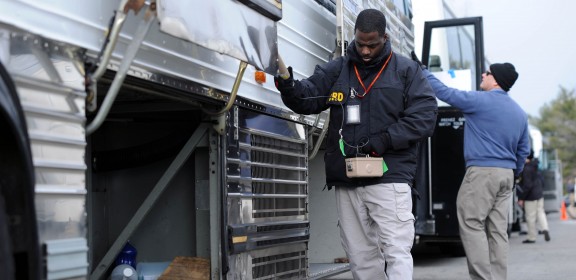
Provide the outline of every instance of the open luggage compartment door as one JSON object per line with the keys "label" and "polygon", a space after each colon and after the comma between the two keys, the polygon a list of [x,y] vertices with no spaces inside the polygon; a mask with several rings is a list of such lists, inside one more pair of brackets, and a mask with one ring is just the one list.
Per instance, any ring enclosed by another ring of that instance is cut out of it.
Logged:
{"label": "open luggage compartment door", "polygon": [[282,0],[241,1],[223,0],[202,1],[202,10],[197,7],[199,5],[197,1],[158,0],[158,16],[161,31],[165,32],[176,37],[187,40],[204,47],[229,56],[236,58],[272,75],[276,74],[278,51],[276,21],[281,19],[282,13]]}

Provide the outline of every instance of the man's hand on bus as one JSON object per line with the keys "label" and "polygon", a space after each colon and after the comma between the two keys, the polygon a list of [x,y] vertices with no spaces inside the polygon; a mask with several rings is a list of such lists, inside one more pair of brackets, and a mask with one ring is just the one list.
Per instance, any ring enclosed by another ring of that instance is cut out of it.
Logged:
{"label": "man's hand on bus", "polygon": [[274,79],[275,85],[282,95],[292,95],[292,93],[294,89],[294,83],[292,67],[287,68],[289,76],[285,73],[281,73],[275,76]]}
{"label": "man's hand on bus", "polygon": [[411,56],[412,60],[413,60],[418,63],[418,64],[421,68],[422,69],[427,69],[427,68],[420,60],[415,53],[413,49],[411,52]]}

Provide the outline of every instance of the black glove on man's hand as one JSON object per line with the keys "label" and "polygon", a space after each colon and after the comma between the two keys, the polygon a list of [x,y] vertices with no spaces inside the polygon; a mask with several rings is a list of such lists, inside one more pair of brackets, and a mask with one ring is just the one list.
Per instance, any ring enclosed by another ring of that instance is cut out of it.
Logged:
{"label": "black glove on man's hand", "polygon": [[389,134],[385,133],[380,135],[372,137],[369,138],[369,141],[362,149],[363,152],[372,156],[380,156],[386,152],[390,147],[390,139]]}
{"label": "black glove on man's hand", "polygon": [[279,75],[279,74],[274,77],[275,87],[279,90],[282,95],[292,95],[294,90],[294,81],[293,76],[292,67],[288,67],[289,76],[288,78],[284,78]]}
{"label": "black glove on man's hand", "polygon": [[421,68],[422,69],[427,69],[427,67],[422,63],[413,50],[411,52],[411,56],[412,60],[413,60],[418,63],[418,64]]}

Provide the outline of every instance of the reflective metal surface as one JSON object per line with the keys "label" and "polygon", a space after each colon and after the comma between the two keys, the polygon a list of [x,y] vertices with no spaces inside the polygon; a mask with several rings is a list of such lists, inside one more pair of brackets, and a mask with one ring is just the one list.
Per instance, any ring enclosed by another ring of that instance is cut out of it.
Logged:
{"label": "reflective metal surface", "polygon": [[177,37],[181,38],[222,54],[225,54],[246,62],[267,73],[275,74],[277,69],[277,39],[275,22],[238,1],[225,0],[197,1],[158,0],[158,18],[160,22],[160,30]]}
{"label": "reflective metal surface", "polygon": [[15,83],[26,118],[36,176],[36,206],[40,241],[74,238],[86,238],[85,187],[85,174],[86,166],[84,162],[85,146],[84,122],[84,101],[85,97],[83,71],[77,48],[53,42],[25,32],[0,25],[0,40],[4,46],[9,46],[2,53],[2,62],[10,72]]}
{"label": "reflective metal surface", "polygon": [[[133,76],[190,93],[190,99],[199,95],[226,102],[232,87],[240,60],[183,39],[179,39],[160,30],[160,24],[153,24],[137,54],[128,74]],[[0,21],[18,27],[35,34],[86,50],[86,58],[94,63],[105,41],[109,22],[118,4],[117,1],[94,1],[83,3],[69,3],[65,1],[47,2],[40,0],[14,1],[0,1]],[[295,77],[299,79],[312,75],[315,65],[327,62],[335,48],[335,15],[324,7],[312,0],[299,0],[282,2],[282,20],[273,24],[277,30],[277,47],[287,64],[293,67]],[[238,91],[237,105],[249,107],[287,119],[323,127],[325,116],[316,122],[316,116],[303,116],[295,114],[282,103],[279,92],[275,88],[272,75],[267,74],[265,83],[260,84],[255,81],[256,67],[250,65],[246,70],[242,83]],[[268,44],[271,34],[264,35],[263,30],[271,30],[270,24],[264,19],[258,19],[267,24],[261,26],[253,19],[240,19],[235,16],[219,17],[219,23],[227,28],[246,25],[246,29],[240,34],[251,34],[249,41],[253,48],[264,48],[264,43]],[[142,12],[136,15],[130,12],[124,24],[110,63],[108,69],[117,70],[129,44],[133,36],[145,16]],[[268,68],[274,71],[277,52],[274,46],[268,46],[270,54],[253,57],[263,65],[268,61]],[[193,8],[198,11],[206,11],[205,8],[216,6],[210,1],[204,1]],[[192,26],[197,33],[206,27],[206,22],[199,22]],[[219,0],[228,5],[241,5],[234,1]],[[258,49],[262,54],[267,50]],[[233,20],[243,20],[239,23]],[[217,33],[212,37],[218,37]]]}

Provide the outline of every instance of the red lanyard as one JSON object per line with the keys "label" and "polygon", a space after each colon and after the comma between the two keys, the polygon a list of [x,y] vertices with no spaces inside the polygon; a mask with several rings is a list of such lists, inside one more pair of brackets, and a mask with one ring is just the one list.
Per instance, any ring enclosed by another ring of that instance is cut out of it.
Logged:
{"label": "red lanyard", "polygon": [[365,85],[360,77],[359,73],[355,64],[354,63],[354,68],[356,76],[360,84],[364,90],[364,94],[362,95],[357,95],[357,97],[362,98],[369,93],[370,90],[375,83],[378,79],[383,71],[386,67],[390,60],[392,56],[392,51],[391,51],[389,56],[385,63],[384,63],[382,67],[376,76],[371,83],[367,89],[365,86]]}

